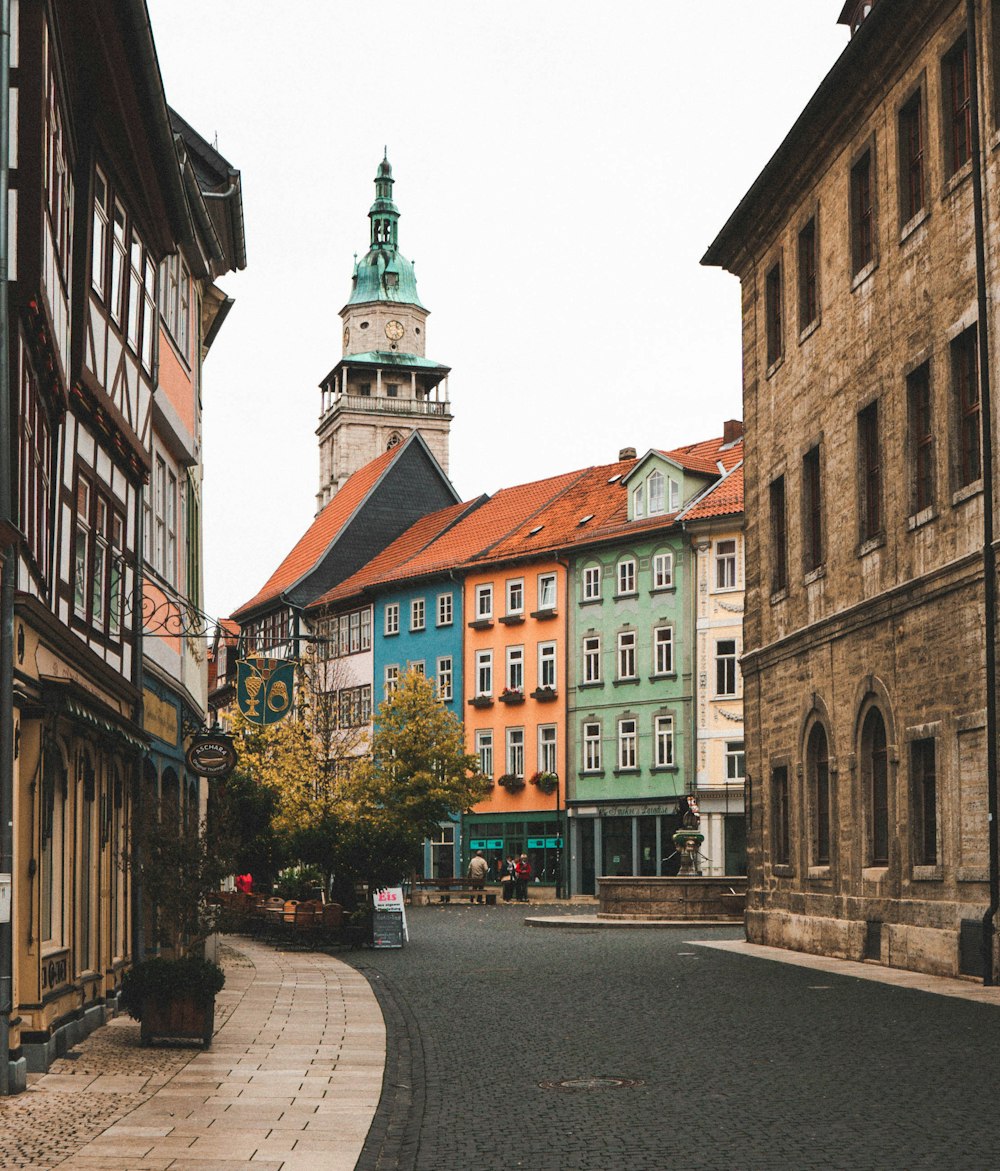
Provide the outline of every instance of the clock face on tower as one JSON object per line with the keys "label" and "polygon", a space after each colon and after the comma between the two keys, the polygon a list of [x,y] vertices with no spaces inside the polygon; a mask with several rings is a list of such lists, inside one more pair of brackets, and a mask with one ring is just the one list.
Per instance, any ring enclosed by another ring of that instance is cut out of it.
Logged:
{"label": "clock face on tower", "polygon": [[390,341],[397,341],[404,335],[404,327],[398,320],[390,320],[385,327],[385,334]]}

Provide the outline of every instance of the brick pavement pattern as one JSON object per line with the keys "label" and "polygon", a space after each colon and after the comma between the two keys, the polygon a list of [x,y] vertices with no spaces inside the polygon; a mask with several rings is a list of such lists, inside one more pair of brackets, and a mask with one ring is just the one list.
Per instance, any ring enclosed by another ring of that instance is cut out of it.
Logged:
{"label": "brick pavement pattern", "polygon": [[[403,950],[356,953],[348,959],[371,979],[389,1028],[386,1091],[357,1171],[701,1171],[814,1171],[833,1168],[854,1171],[964,1171],[998,1165],[992,1109],[1000,1097],[1000,1005],[985,1003],[769,960],[697,943],[741,940],[741,928],[678,928],[638,932],[603,930],[587,924],[551,931],[525,927],[519,908],[422,907],[409,911],[411,941]],[[539,1082],[602,1077],[640,1079],[639,1087],[563,1090],[541,1088]]]}
{"label": "brick pavement pattern", "polygon": [[378,1005],[366,981],[338,959],[315,953],[285,952],[240,939],[225,951],[226,986],[217,1001],[217,1030],[210,1050],[139,1047],[138,1025],[122,1016],[93,1035],[43,1076],[32,1079],[28,1093],[0,1101],[0,1167],[40,1171],[141,1171],[353,1171],[378,1102],[385,1056],[385,1033]]}

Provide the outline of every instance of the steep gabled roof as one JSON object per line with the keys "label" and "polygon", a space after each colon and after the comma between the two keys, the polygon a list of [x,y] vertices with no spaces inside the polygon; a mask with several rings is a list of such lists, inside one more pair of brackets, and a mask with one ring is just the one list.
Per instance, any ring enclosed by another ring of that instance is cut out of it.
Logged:
{"label": "steep gabled roof", "polygon": [[726,443],[725,439],[721,437],[661,452],[665,456],[679,464],[687,470],[716,476],[720,474],[720,464],[727,470],[742,460],[742,439]]}
{"label": "steep gabled roof", "polygon": [[490,498],[484,495],[475,500],[451,505],[420,519],[360,570],[309,605],[307,610],[315,610],[330,604],[357,598],[368,588],[379,584],[393,571],[412,559],[455,524]]}
{"label": "steep gabled roof", "polygon": [[256,595],[237,609],[232,616],[241,621],[283,602],[295,606],[306,606],[360,569],[422,516],[457,502],[457,494],[419,432],[413,430],[404,441],[353,473],[303,534]]}

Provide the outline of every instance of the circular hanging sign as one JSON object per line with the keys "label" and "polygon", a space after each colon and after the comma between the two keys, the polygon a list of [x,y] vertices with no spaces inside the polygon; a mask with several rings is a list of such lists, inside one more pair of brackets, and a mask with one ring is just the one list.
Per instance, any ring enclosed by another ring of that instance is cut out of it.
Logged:
{"label": "circular hanging sign", "polygon": [[231,739],[223,734],[200,734],[195,737],[186,754],[186,762],[189,769],[196,774],[207,777],[226,778],[233,770],[237,762],[237,754]]}

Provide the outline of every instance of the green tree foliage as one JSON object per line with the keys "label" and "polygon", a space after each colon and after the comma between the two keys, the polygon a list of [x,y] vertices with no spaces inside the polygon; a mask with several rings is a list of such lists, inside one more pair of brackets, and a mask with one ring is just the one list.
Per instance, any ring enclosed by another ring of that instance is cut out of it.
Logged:
{"label": "green tree foliage", "polygon": [[378,708],[370,757],[355,770],[348,787],[357,804],[372,816],[378,811],[384,830],[393,825],[419,842],[436,831],[439,824],[451,814],[466,811],[488,793],[488,782],[478,774],[478,757],[465,751],[463,725],[437,697],[432,680],[412,670]]}

